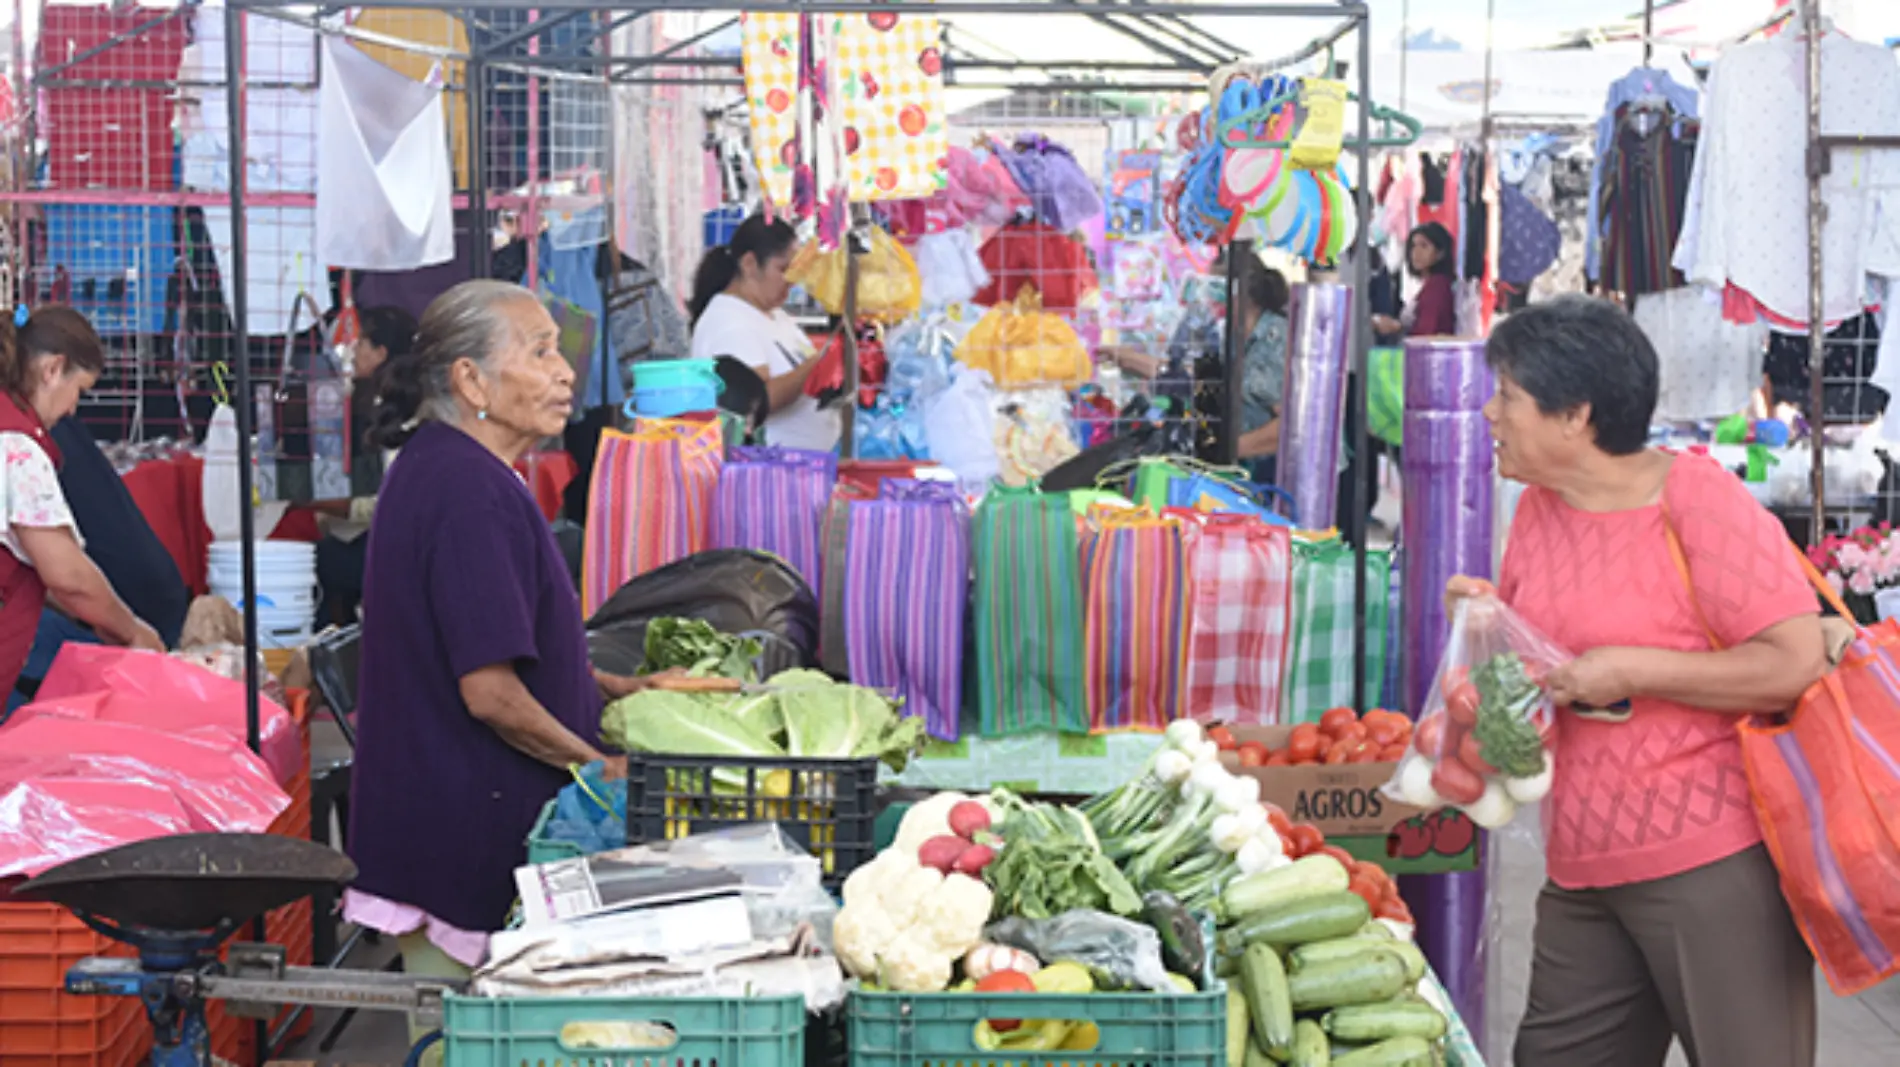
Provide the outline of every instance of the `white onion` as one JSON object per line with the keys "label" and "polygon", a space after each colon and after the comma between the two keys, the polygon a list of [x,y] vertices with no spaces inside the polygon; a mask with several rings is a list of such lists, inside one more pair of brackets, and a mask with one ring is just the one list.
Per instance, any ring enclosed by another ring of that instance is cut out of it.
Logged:
{"label": "white onion", "polygon": [[1474,823],[1488,830],[1497,830],[1508,824],[1515,814],[1516,805],[1500,784],[1494,780],[1487,782],[1482,796],[1476,801],[1461,808]]}
{"label": "white onion", "polygon": [[1397,772],[1397,780],[1400,797],[1408,804],[1426,810],[1434,810],[1444,807],[1446,802],[1436,791],[1432,784],[1434,765],[1428,757],[1415,752],[1407,756]]}
{"label": "white onion", "polygon": [[1552,787],[1554,775],[1554,765],[1547,756],[1543,770],[1535,775],[1519,778],[1505,778],[1504,785],[1507,793],[1513,801],[1519,804],[1534,804],[1545,798]]}

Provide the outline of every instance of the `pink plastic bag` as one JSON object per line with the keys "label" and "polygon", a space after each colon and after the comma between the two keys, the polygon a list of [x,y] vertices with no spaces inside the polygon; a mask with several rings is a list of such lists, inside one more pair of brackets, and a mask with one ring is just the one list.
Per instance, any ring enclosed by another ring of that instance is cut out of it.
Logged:
{"label": "pink plastic bag", "polygon": [[[0,877],[33,873],[110,846],[173,832],[265,832],[291,802],[265,762],[220,729],[208,727],[182,731],[50,713],[29,704],[0,729]],[[35,812],[33,821],[11,821],[5,811]],[[79,701],[98,703],[96,695]]]}
{"label": "pink plastic bag", "polygon": [[[177,732],[207,727],[216,729],[241,745],[246,741],[246,694],[244,684],[218,675],[200,666],[157,653],[70,642],[61,648],[29,708],[36,712],[97,721],[130,723]],[[301,736],[289,712],[272,700],[260,696],[260,747],[279,784],[288,783],[304,769]]]}

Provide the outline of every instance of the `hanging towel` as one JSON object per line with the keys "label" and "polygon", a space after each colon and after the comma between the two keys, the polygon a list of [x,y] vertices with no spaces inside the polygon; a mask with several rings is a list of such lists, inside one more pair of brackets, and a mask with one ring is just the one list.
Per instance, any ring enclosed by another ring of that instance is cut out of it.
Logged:
{"label": "hanging towel", "polygon": [[347,42],[325,36],[318,145],[317,217],[318,259],[329,266],[373,270],[407,270],[446,262],[454,257],[451,163],[448,154],[441,89],[419,83],[373,60]]}

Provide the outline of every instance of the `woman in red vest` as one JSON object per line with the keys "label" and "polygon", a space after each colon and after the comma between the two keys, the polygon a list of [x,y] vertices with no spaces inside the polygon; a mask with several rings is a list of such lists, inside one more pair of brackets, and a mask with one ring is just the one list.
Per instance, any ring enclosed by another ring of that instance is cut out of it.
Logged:
{"label": "woman in red vest", "polygon": [[20,308],[10,322],[0,323],[0,548],[0,688],[0,693],[11,692],[30,651],[41,612],[50,595],[59,610],[94,629],[108,643],[164,652],[157,631],[132,613],[86,553],[56,474],[62,458],[46,428],[76,411],[80,396],[95,384],[105,365],[100,340],[84,317],[70,307],[49,306],[28,315]]}

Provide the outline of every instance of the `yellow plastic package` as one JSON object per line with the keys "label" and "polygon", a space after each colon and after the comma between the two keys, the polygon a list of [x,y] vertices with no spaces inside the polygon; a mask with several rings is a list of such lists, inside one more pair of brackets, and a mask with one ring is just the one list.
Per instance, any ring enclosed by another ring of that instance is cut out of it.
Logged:
{"label": "yellow plastic package", "polygon": [[986,313],[956,349],[956,358],[970,367],[987,371],[998,386],[1053,385],[1071,389],[1092,379],[1094,367],[1089,352],[1071,325],[1060,316],[1043,311],[1039,292],[1025,284],[1012,304],[999,304]]}
{"label": "yellow plastic package", "polygon": [[[897,240],[879,228],[870,232],[869,249],[859,260],[857,311],[859,317],[894,324],[918,312],[921,301],[921,276],[912,256]],[[846,279],[846,253],[843,247],[821,253],[815,240],[802,245],[786,270],[787,279],[805,289],[821,306],[834,315],[843,314]]]}

